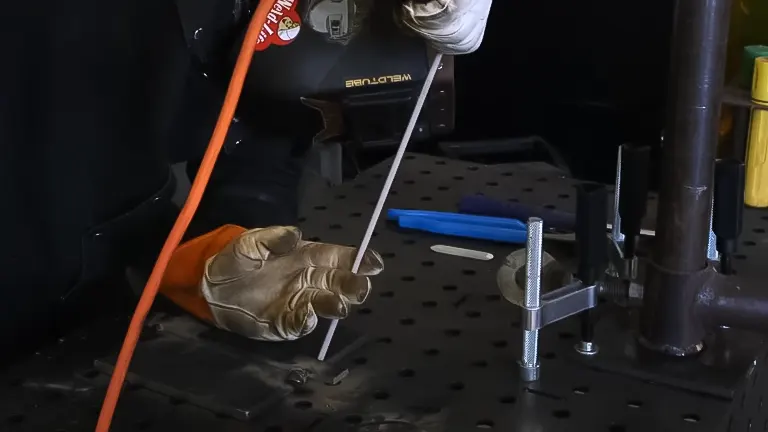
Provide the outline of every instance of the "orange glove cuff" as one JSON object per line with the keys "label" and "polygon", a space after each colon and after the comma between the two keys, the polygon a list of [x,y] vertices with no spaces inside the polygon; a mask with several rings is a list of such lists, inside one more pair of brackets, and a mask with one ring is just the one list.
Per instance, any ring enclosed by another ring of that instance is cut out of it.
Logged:
{"label": "orange glove cuff", "polygon": [[200,284],[203,277],[207,260],[219,252],[234,239],[247,230],[237,225],[225,225],[215,230],[186,242],[178,247],[172,256],[165,273],[160,288],[160,292],[180,307],[200,319],[213,323],[214,319],[210,308],[200,290]]}

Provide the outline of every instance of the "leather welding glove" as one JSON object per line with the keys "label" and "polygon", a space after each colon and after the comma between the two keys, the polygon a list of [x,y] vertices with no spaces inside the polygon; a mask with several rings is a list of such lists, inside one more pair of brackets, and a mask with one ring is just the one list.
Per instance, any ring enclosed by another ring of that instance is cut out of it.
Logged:
{"label": "leather welding glove", "polygon": [[[253,339],[265,341],[282,341],[295,340],[308,334],[316,328],[318,316],[331,319],[342,319],[347,316],[351,305],[359,304],[366,300],[371,290],[370,277],[383,271],[383,260],[374,250],[367,250],[357,275],[350,272],[356,253],[355,248],[322,243],[303,241],[299,228],[279,226],[249,230],[229,225],[184,244],[175,253],[166,275],[161,291],[184,309],[222,329]],[[188,275],[192,275],[199,272],[196,286],[190,288]],[[197,268],[193,268],[196,262],[202,264]]]}
{"label": "leather welding glove", "polygon": [[446,54],[456,55],[472,53],[479,48],[483,38],[491,6],[493,0],[402,0],[402,4],[399,8],[398,18],[404,25],[427,40],[432,47],[439,52]]}

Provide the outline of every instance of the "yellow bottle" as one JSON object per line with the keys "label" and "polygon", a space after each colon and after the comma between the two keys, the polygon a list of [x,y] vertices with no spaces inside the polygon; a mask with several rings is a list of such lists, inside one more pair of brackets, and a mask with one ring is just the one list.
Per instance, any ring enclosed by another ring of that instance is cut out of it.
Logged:
{"label": "yellow bottle", "polygon": [[[752,111],[747,147],[746,168],[745,203],[749,206],[762,208],[768,207],[768,149],[768,110],[754,109]],[[755,60],[755,64],[751,94],[753,103],[764,106],[768,109],[768,57],[760,57]]]}

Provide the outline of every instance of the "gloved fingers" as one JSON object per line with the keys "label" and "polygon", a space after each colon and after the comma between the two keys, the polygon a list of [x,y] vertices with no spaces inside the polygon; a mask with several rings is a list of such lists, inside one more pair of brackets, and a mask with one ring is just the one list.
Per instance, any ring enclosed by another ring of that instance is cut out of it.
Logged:
{"label": "gloved fingers", "polygon": [[[351,270],[358,250],[359,249],[350,247],[324,243],[307,242],[303,242],[301,249],[301,254],[307,265],[312,267],[331,268]],[[365,253],[357,274],[365,276],[373,276],[378,274],[383,270],[384,266],[382,257],[374,250],[368,249]]]}
{"label": "gloved fingers", "polygon": [[344,297],[346,301],[352,304],[360,304],[366,300],[371,290],[371,286],[370,279],[365,276],[354,274],[347,270],[315,267],[307,267],[300,274],[298,283],[303,287],[310,287],[319,290],[325,290]]}
{"label": "gloved fingers", "polygon": [[302,233],[297,227],[287,226],[272,226],[274,227],[261,228],[250,230],[242,234],[237,240],[235,246],[235,251],[241,255],[254,260],[266,260],[272,254],[280,256],[293,252],[301,240]]}
{"label": "gloved fingers", "polygon": [[290,310],[287,310],[279,316],[275,323],[277,333],[285,340],[295,340],[304,336],[310,333],[316,328],[318,320],[318,313],[312,301],[312,297],[311,293],[305,293],[298,297],[296,302]]}
{"label": "gloved fingers", "polygon": [[343,319],[347,317],[349,312],[349,302],[344,296],[334,292],[311,288],[306,291],[305,296],[309,299],[315,313],[322,318],[331,319]]}

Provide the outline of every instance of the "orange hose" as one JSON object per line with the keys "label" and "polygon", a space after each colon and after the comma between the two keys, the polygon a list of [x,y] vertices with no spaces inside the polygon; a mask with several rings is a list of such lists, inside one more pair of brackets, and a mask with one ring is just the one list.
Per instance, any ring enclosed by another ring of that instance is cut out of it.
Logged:
{"label": "orange hose", "polygon": [[140,298],[130,323],[113,372],[104,400],[96,428],[96,432],[108,432],[113,418],[116,407],[130,363],[147,316],[157,295],[161,281],[172,255],[183,237],[199,205],[233,118],[258,39],[259,33],[266,21],[267,15],[277,0],[260,0],[248,28],[232,76],[218,120],[198,172],[193,182],[187,199],[176,221],[165,242]]}

